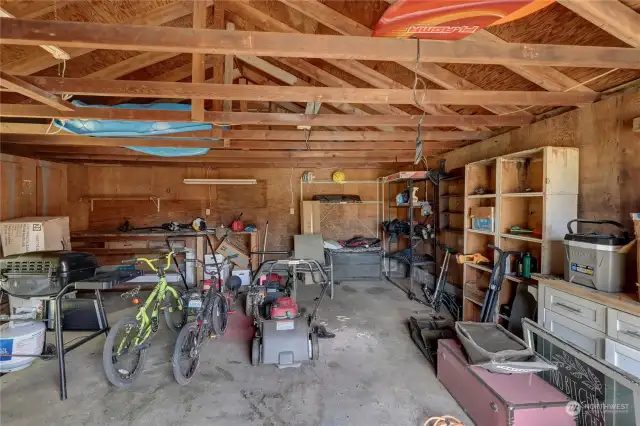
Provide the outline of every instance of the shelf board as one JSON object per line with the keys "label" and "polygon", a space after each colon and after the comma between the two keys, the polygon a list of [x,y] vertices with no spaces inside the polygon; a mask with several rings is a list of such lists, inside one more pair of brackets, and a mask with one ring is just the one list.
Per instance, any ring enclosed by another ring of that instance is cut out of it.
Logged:
{"label": "shelf board", "polygon": [[464,214],[464,211],[452,211],[446,210],[448,211],[441,211],[440,214]]}
{"label": "shelf board", "polygon": [[484,306],[483,305],[484,301],[480,301],[472,297],[468,296],[464,296],[464,299],[480,307]]}
{"label": "shelf board", "polygon": [[495,198],[496,196],[496,194],[475,194],[471,195],[467,195],[467,198],[472,199],[491,198]]}
{"label": "shelf board", "polygon": [[320,204],[335,205],[351,205],[372,204],[382,204],[382,201],[370,201],[350,202],[336,202],[320,201]]}
{"label": "shelf board", "polygon": [[[428,201],[421,201],[418,203],[414,203],[412,207],[413,208],[421,208],[426,204],[428,204]],[[404,203],[400,204],[396,204],[395,207],[408,207],[411,205],[408,203]]]}
{"label": "shelf board", "polygon": [[504,193],[500,195],[504,198],[527,197],[540,197],[544,195],[544,193],[540,192],[527,192],[523,193]]}
{"label": "shelf board", "polygon": [[471,263],[466,263],[464,264],[475,269],[490,273],[492,272],[492,268],[489,267],[484,265]]}
{"label": "shelf board", "polygon": [[380,182],[372,180],[350,180],[352,181],[347,180],[342,182],[337,182],[330,180],[319,180],[313,181],[313,180],[309,182],[302,181],[302,184],[307,184],[305,185],[314,184],[337,184],[341,185],[348,184],[375,184],[380,183]]}
{"label": "shelf board", "polygon": [[461,229],[448,227],[444,228],[441,228],[440,231],[463,234],[465,230]]}
{"label": "shelf board", "polygon": [[443,194],[445,195],[440,195],[439,197],[444,199],[449,198],[464,198],[464,195],[460,194]]}
{"label": "shelf board", "polygon": [[479,230],[469,228],[465,230],[468,232],[479,234],[483,234],[486,235],[495,236],[495,232],[491,232]]}
{"label": "shelf board", "polygon": [[456,181],[460,180],[464,180],[464,176],[451,176],[453,177],[449,177],[440,179],[440,182]]}
{"label": "shelf board", "polygon": [[501,237],[505,238],[532,242],[537,243],[541,243],[544,241],[543,240],[539,238],[529,237],[524,235],[508,234],[501,234]]}

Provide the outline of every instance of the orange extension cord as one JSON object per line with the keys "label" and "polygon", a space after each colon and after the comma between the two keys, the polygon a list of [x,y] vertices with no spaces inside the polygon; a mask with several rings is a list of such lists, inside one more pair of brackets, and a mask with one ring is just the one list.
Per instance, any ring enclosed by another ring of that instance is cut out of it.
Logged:
{"label": "orange extension cord", "polygon": [[425,421],[423,426],[464,426],[462,422],[458,419],[452,416],[447,415],[439,417],[438,416],[429,418]]}

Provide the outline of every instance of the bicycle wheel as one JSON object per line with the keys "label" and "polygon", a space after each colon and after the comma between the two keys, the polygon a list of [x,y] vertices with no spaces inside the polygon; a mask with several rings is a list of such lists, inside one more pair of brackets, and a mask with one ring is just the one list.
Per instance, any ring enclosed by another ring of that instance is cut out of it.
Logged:
{"label": "bicycle wheel", "polygon": [[167,291],[165,295],[164,306],[164,317],[167,325],[170,330],[176,333],[180,331],[187,321],[187,310],[184,305],[181,290],[175,289],[179,295],[178,299],[174,297],[173,293]]}
{"label": "bicycle wheel", "polygon": [[226,298],[223,294],[217,293],[214,298],[211,315],[212,313],[211,321],[212,329],[213,333],[217,336],[222,336],[226,330],[228,321],[228,304]]}
{"label": "bicycle wheel", "polygon": [[143,369],[144,360],[146,352],[146,348],[134,347],[134,341],[140,330],[139,322],[135,318],[132,317],[119,320],[114,327],[112,327],[106,339],[103,350],[103,365],[106,377],[115,386],[121,388],[129,388]]}
{"label": "bicycle wheel", "polygon": [[172,360],[173,372],[174,377],[179,384],[184,385],[188,384],[193,378],[199,365],[198,330],[197,323],[193,322],[184,326],[180,332],[176,341]]}

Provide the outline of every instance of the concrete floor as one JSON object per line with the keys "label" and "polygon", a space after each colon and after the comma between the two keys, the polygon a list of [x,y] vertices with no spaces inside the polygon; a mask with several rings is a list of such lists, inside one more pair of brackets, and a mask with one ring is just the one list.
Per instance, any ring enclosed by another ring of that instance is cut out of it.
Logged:
{"label": "concrete floor", "polygon": [[[57,384],[57,361],[37,361],[28,369],[1,377],[0,423],[4,426],[63,425],[206,425],[359,425],[421,425],[430,416],[449,414],[458,417],[467,425],[473,424],[437,379],[432,367],[410,340],[406,326],[406,318],[425,307],[407,299],[403,293],[388,282],[355,282],[336,285],[336,299],[324,301],[317,320],[336,333],[336,338],[320,341],[321,359],[298,369],[279,370],[273,366],[251,367],[249,360],[249,341],[252,331],[248,318],[238,312],[231,317],[229,329],[223,338],[211,342],[203,352],[199,371],[191,384],[183,387],[175,383],[171,369],[171,356],[175,337],[162,324],[146,359],[145,370],[132,390],[125,391],[109,386],[104,376],[101,357],[104,339],[100,337],[70,353],[68,357],[68,401],[59,402]],[[320,290],[316,286],[308,286],[299,291],[300,305],[309,307]],[[128,308],[110,315],[114,320],[131,312]]]}

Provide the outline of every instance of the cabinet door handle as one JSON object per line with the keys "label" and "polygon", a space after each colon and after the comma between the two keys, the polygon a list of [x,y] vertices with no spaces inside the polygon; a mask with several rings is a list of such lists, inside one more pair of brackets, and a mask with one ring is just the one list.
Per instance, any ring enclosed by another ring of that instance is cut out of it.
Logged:
{"label": "cabinet door handle", "polygon": [[639,332],[632,330],[623,330],[622,332],[625,334],[629,335],[635,338],[640,338],[640,332]]}
{"label": "cabinet door handle", "polygon": [[575,308],[571,306],[563,304],[564,303],[556,303],[558,302],[554,303],[554,304],[572,312],[576,313],[580,313],[582,312],[581,309]]}

